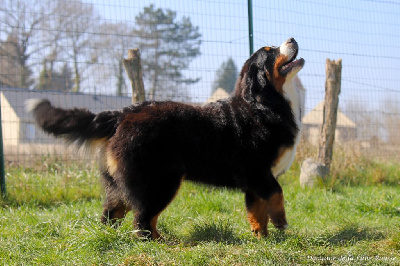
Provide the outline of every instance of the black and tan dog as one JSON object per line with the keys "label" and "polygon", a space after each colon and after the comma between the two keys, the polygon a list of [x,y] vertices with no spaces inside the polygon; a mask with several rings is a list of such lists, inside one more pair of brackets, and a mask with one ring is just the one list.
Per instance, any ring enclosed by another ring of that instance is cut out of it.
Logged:
{"label": "black and tan dog", "polygon": [[244,193],[248,215],[252,231],[257,235],[267,235],[267,225],[270,218],[275,226],[283,229],[287,227],[282,189],[276,178],[290,167],[293,160],[299,138],[300,122],[300,96],[293,84],[293,78],[304,65],[304,59],[295,60],[298,52],[298,43],[291,37],[279,47],[262,47],[247,60],[242,69],[233,94],[230,98],[199,107],[173,102],[145,102],[131,106],[119,111],[107,111],[95,114],[85,109],[63,109],[52,106],[48,100],[31,99],[27,104],[28,110],[32,111],[38,125],[46,132],[79,144],[99,147],[101,156],[101,173],[105,186],[106,197],[102,219],[103,223],[113,223],[124,216],[130,210],[135,210],[134,226],[142,236],[148,234],[154,239],[160,236],[156,228],[157,218],[175,196],[183,179],[191,180],[208,184],[241,189]]}

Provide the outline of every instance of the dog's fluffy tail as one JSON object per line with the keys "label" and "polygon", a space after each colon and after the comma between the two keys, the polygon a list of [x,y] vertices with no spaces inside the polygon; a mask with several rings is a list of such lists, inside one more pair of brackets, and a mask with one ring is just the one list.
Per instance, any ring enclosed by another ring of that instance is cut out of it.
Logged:
{"label": "dog's fluffy tail", "polygon": [[79,145],[88,144],[99,143],[98,140],[105,140],[110,138],[115,132],[120,112],[116,111],[108,111],[95,114],[86,109],[81,109],[77,108],[71,109],[64,109],[55,107],[46,99],[30,99],[25,102],[27,112],[32,112],[32,113],[39,127],[43,129],[46,133],[63,138],[69,142],[73,142]]}

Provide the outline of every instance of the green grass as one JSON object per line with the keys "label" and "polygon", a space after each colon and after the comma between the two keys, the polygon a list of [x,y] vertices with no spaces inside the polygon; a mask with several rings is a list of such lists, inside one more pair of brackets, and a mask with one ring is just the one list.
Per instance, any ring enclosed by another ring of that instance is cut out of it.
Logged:
{"label": "green grass", "polygon": [[[82,167],[58,167],[50,166],[42,171],[35,169],[9,168],[7,173],[8,197],[0,200],[0,264],[5,265],[194,265],[287,265],[303,264],[336,265],[400,265],[400,177],[398,165],[367,163],[342,172],[342,177],[336,171],[324,184],[312,189],[302,189],[298,183],[299,168],[298,163],[280,179],[285,195],[287,217],[290,227],[283,233],[270,226],[270,234],[267,238],[257,239],[251,234],[246,217],[243,194],[238,191],[213,188],[188,182],[184,182],[178,195],[171,205],[160,216],[158,227],[165,241],[143,241],[134,236],[131,212],[119,228],[111,228],[100,224],[101,202],[101,188],[99,184],[97,171]],[[377,179],[368,171],[376,171],[383,176]],[[360,179],[349,182],[351,176],[355,176]]]}

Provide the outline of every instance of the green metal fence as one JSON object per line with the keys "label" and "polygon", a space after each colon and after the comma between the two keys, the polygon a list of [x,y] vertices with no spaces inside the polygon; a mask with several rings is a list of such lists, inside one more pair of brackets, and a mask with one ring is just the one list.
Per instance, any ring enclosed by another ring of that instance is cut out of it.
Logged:
{"label": "green metal fence", "polygon": [[[129,81],[121,65],[128,49],[137,47],[141,49],[145,85],[147,98],[159,100],[167,99],[200,105],[218,98],[219,88],[228,93],[232,90],[232,82],[244,62],[252,52],[262,46],[279,45],[290,37],[295,37],[300,47],[299,56],[305,58],[307,64],[299,74],[298,86],[306,88],[306,111],[304,119],[303,143],[311,146],[316,144],[322,117],[321,101],[324,97],[325,59],[342,59],[343,68],[336,143],[345,151],[344,156],[350,158],[361,155],[373,159],[398,160],[400,149],[399,67],[400,5],[392,1],[340,1],[287,0],[283,1],[239,0],[174,1],[170,0],[139,1],[49,0],[0,0],[0,82],[2,134],[5,168],[9,169],[17,166],[46,168],[41,162],[44,158],[55,157],[65,164],[85,161],[90,164],[93,160],[86,154],[79,154],[43,134],[35,127],[31,118],[24,110],[24,99],[36,97],[48,97],[61,105],[86,107],[96,112],[120,108],[130,103]],[[2,191],[6,190],[3,176]],[[223,79],[224,74],[231,78]]]}

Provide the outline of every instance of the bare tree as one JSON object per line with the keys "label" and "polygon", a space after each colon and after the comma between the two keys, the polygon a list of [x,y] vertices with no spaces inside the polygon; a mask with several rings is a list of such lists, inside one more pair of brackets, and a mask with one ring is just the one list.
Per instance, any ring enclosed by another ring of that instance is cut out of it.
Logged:
{"label": "bare tree", "polygon": [[0,85],[7,87],[29,88],[33,84],[33,80],[31,78],[32,71],[28,67],[20,65],[22,64],[18,55],[22,49],[20,46],[20,43],[16,36],[12,34],[8,36],[7,40],[0,44]]}
{"label": "bare tree", "polygon": [[70,92],[73,86],[72,77],[72,73],[66,62],[63,66],[60,71],[51,70],[48,66],[46,60],[43,64],[43,68],[40,73],[38,83],[35,89],[42,90],[48,90],[57,91]]}
{"label": "bare tree", "polygon": [[81,91],[81,84],[84,78],[84,72],[88,70],[98,59],[98,52],[96,48],[95,37],[99,19],[92,4],[83,3],[82,1],[78,0],[74,1],[60,1],[58,7],[59,16],[62,18],[62,23],[65,27],[63,32],[62,41],[67,48],[61,56],[66,60],[71,60],[74,77],[74,85],[73,92],[77,92]]}
{"label": "bare tree", "polygon": [[[44,59],[44,62],[49,64],[49,72],[51,73],[55,72],[56,63],[62,60],[59,60],[61,56],[66,50],[67,46],[62,44],[65,43],[66,37],[65,30],[67,26],[70,21],[69,15],[65,14],[65,2],[56,0],[56,5],[54,15],[51,16],[44,22],[44,26],[52,37],[49,45],[47,54]],[[65,64],[61,67],[67,67]]]}
{"label": "bare tree", "polygon": [[106,23],[101,25],[100,30],[103,34],[97,36],[100,38],[98,42],[104,51],[101,54],[101,60],[106,64],[106,68],[109,68],[110,72],[109,74],[115,78],[116,82],[116,95],[124,95],[127,91],[124,69],[123,64],[123,60],[129,48],[133,48],[136,47],[133,38],[130,27],[126,24],[122,23]]}
{"label": "bare tree", "polygon": [[[0,25],[2,30],[0,33],[0,38],[4,40],[6,37],[8,41],[2,41],[0,49],[1,56],[4,62],[4,57],[7,57],[8,63],[3,63],[2,68],[9,66],[13,66],[20,69],[19,73],[10,73],[8,78],[14,78],[14,82],[5,81],[3,76],[8,74],[2,70],[2,82],[9,85],[24,88],[29,88],[33,83],[31,79],[31,67],[36,64],[41,63],[40,61],[36,62],[31,59],[33,55],[48,47],[51,42],[49,38],[52,37],[48,34],[43,34],[42,28],[43,24],[48,18],[54,14],[57,1],[43,0],[0,0]],[[10,77],[12,74],[18,74],[18,82],[14,77]]]}

